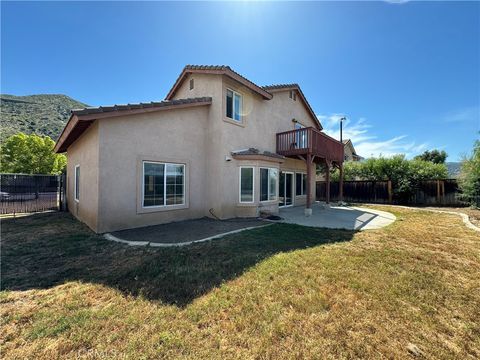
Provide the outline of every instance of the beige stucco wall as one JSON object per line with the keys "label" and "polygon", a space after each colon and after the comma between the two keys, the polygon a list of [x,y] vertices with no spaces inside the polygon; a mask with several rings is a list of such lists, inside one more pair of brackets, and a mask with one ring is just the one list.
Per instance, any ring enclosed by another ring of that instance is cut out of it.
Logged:
{"label": "beige stucco wall", "polygon": [[[224,77],[220,96],[222,104],[221,111],[217,115],[216,123],[220,129],[218,132],[222,134],[222,139],[218,153],[227,156],[233,151],[252,147],[264,151],[276,152],[276,133],[295,129],[293,119],[295,119],[306,127],[316,125],[297,96],[297,101],[290,100],[288,91],[274,92],[272,100],[265,100],[250,90]],[[238,194],[238,167],[241,165],[237,162],[223,163],[221,174],[224,179],[222,195],[219,200],[221,207],[222,217],[227,218],[235,216],[239,216],[240,206],[236,205],[232,194]],[[244,99],[242,123],[238,124],[225,117],[226,108],[225,95],[227,88],[231,89],[242,94]],[[299,159],[286,159],[284,163],[280,165],[280,170],[295,172],[299,171],[306,172],[306,162]],[[295,197],[294,205],[305,205],[305,196]],[[278,205],[270,209],[278,211]],[[259,178],[257,178],[255,186],[259,184]]]}
{"label": "beige stucco wall", "polygon": [[[305,126],[317,126],[298,95],[296,101],[289,98],[289,91],[274,92],[272,100],[266,100],[246,87],[224,76],[199,74],[194,74],[187,77],[177,91],[174,98],[209,96],[213,98],[209,119],[207,123],[207,133],[208,141],[206,149],[208,174],[213,178],[222,180],[217,182],[213,181],[207,182],[206,192],[208,199],[208,203],[218,217],[225,218],[248,216],[256,216],[260,210],[278,212],[278,202],[263,205],[259,201],[259,177],[254,178],[256,191],[254,204],[249,205],[239,204],[239,166],[246,166],[247,162],[238,160],[226,161],[226,157],[231,157],[232,151],[253,147],[263,151],[276,152],[276,133],[295,129],[293,119]],[[226,109],[225,94],[227,89],[233,90],[243,95],[243,114],[241,124],[225,117]],[[296,172],[306,172],[305,160],[287,159],[280,167],[277,163],[264,163],[252,162],[256,167],[256,174],[259,166],[279,167],[280,170]],[[304,205],[306,201],[306,196],[297,196],[293,205]],[[315,199],[315,179],[313,170],[311,180],[312,199]],[[194,78],[194,89],[190,89],[190,78]]]}
{"label": "beige stucco wall", "polygon": [[[98,232],[104,232],[163,223],[206,216],[207,210],[205,193],[206,169],[205,149],[207,140],[205,132],[209,110],[208,106],[160,111],[151,113],[107,119],[100,122],[100,168],[99,217]],[[186,165],[186,205],[182,206],[149,209],[141,207],[142,161],[149,161],[181,163]]]}
{"label": "beige stucco wall", "polygon": [[[212,104],[208,106],[193,107],[102,119],[68,149],[69,160],[75,162],[81,153],[92,167],[82,185],[88,182],[91,200],[85,200],[85,214],[73,208],[69,209],[81,220],[87,222],[91,228],[100,233],[117,230],[210,216],[210,209],[220,218],[255,216],[261,211],[278,212],[278,200],[260,203],[259,167],[273,167],[283,171],[306,172],[306,162],[299,159],[286,159],[283,163],[260,160],[237,160],[231,156],[232,151],[253,147],[263,151],[276,152],[276,133],[294,129],[293,118],[306,127],[317,125],[297,95],[297,101],[290,100],[288,91],[274,92],[272,100],[266,100],[249,89],[224,76],[200,74],[194,74],[194,89],[189,90],[189,77],[185,80],[175,94],[175,98],[212,96]],[[143,209],[141,205],[142,160],[181,163],[186,164],[186,205],[174,208]],[[239,199],[239,166],[255,166],[255,191],[253,204],[240,204]],[[243,119],[239,124],[225,117],[225,94],[227,87],[243,94]],[[295,196],[294,205],[305,205],[306,196]],[[314,170],[311,178],[312,202],[315,198]],[[69,168],[69,182],[73,181],[73,169]],[[86,135],[94,144],[81,141]],[[87,134],[94,131],[96,137]]]}
{"label": "beige stucco wall", "polygon": [[[67,191],[66,189],[68,208],[70,212],[81,221],[87,224],[92,230],[97,231],[99,182],[98,183],[99,169],[99,122],[96,121],[68,148],[67,157]],[[76,165],[80,165],[79,201],[74,200],[74,177]]]}

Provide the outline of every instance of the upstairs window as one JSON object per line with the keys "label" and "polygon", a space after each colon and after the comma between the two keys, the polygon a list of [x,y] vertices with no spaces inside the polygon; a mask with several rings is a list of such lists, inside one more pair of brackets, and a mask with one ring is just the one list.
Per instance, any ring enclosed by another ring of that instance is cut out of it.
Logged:
{"label": "upstairs window", "polygon": [[194,88],[194,79],[192,79],[194,78],[190,79],[189,86],[190,86],[190,90],[193,90]]}
{"label": "upstairs window", "polygon": [[292,89],[289,93],[289,97],[295,101],[296,101],[296,92],[293,90]]}
{"label": "upstairs window", "polygon": [[[297,148],[306,148],[307,146],[306,131],[296,132],[296,142]],[[305,128],[303,125],[297,122],[295,124],[295,130],[299,130]]]}
{"label": "upstairs window", "polygon": [[226,94],[226,117],[227,117],[236,121],[241,122],[241,116],[243,99],[241,94],[229,89],[227,89]]}

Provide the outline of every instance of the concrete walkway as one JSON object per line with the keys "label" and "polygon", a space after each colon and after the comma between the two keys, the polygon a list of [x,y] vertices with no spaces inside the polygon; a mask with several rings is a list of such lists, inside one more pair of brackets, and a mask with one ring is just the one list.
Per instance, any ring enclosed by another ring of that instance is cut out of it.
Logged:
{"label": "concrete walkway", "polygon": [[395,221],[396,217],[392,214],[388,212],[363,208],[347,206],[332,206],[328,207],[320,203],[315,203],[312,207],[312,214],[309,218],[304,215],[304,206],[285,208],[280,209],[279,215],[284,220],[277,221],[313,227],[321,227],[338,229],[359,230],[363,230],[378,229],[389,225]]}

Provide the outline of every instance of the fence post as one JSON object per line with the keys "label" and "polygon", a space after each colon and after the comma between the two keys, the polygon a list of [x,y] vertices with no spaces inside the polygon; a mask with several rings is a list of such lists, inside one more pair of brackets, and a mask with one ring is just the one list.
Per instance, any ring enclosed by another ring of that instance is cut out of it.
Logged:
{"label": "fence post", "polygon": [[344,177],[343,168],[343,164],[342,162],[339,169],[340,173],[339,188],[339,201],[342,202],[343,202],[343,191]]}
{"label": "fence post", "polygon": [[58,187],[57,187],[59,203],[58,204],[58,210],[61,211],[63,210],[62,201],[63,203],[62,194],[62,176],[61,174],[57,176],[58,182]]}
{"label": "fence post", "polygon": [[393,195],[392,192],[392,184],[391,180],[389,180],[387,181],[388,197],[388,203],[391,204],[392,204]]}
{"label": "fence post", "polygon": [[436,181],[437,185],[437,204],[441,203],[440,202],[440,198],[441,194],[440,189],[440,180],[438,180]]}

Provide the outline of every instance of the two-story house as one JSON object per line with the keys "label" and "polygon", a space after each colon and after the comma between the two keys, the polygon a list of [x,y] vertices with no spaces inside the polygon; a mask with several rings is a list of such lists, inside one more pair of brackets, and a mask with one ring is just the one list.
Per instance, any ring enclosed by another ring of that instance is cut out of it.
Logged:
{"label": "two-story house", "polygon": [[344,156],[343,144],[321,132],[322,127],[299,86],[295,84],[286,85],[258,86],[226,66],[186,66],[166,97],[165,101],[148,103],[109,106],[73,110],[70,118],[56,144],[55,152],[67,152],[67,198],[69,211],[98,233],[209,216],[222,218],[259,216],[260,212],[277,213],[280,207],[304,205],[306,216],[311,215],[311,204],[315,197],[315,164],[322,162],[332,166],[341,166]]}
{"label": "two-story house", "polygon": [[363,157],[357,154],[352,142],[351,139],[345,139],[347,140],[343,140],[344,148],[344,161],[360,161],[364,158]]}

